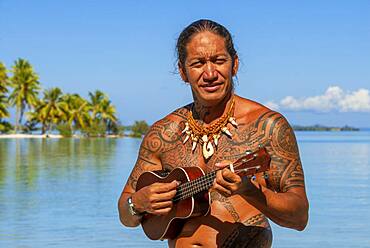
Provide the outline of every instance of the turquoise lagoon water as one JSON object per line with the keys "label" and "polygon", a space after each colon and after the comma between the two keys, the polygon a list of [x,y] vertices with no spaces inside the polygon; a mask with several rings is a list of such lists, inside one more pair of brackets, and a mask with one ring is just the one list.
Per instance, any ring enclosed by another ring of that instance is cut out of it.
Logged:
{"label": "turquoise lagoon water", "polygon": [[[116,205],[118,197],[136,159],[138,148],[140,143],[140,139],[117,139],[0,139],[0,247],[82,247],[166,247],[166,242],[148,240],[140,228],[125,228],[119,223]],[[370,247],[370,132],[297,132],[297,136],[306,177],[307,191],[310,202],[310,221],[303,233],[273,225],[274,239],[273,247]]]}

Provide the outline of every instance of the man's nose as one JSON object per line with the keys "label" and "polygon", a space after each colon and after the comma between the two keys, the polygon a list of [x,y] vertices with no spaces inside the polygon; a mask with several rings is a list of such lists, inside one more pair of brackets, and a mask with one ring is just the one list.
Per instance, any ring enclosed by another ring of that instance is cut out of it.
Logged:
{"label": "man's nose", "polygon": [[203,80],[207,82],[216,80],[218,75],[216,70],[213,64],[209,62],[207,62],[207,65],[206,63],[203,76]]}

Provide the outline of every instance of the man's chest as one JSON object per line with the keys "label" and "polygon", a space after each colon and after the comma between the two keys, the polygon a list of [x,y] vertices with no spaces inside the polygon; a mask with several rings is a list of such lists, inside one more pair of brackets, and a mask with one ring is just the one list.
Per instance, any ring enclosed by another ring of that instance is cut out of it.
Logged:
{"label": "man's chest", "polygon": [[213,155],[207,161],[202,154],[203,144],[199,143],[193,151],[192,146],[192,142],[183,143],[182,139],[175,142],[161,154],[161,161],[164,169],[169,171],[176,167],[200,166],[206,173],[215,169],[215,163],[225,161],[233,162],[243,156],[248,152],[257,150],[259,146],[263,145],[268,141],[268,137],[258,132],[257,130],[250,126],[242,126],[237,129],[233,129],[231,138],[223,134],[220,139],[217,146],[213,143],[214,151]]}

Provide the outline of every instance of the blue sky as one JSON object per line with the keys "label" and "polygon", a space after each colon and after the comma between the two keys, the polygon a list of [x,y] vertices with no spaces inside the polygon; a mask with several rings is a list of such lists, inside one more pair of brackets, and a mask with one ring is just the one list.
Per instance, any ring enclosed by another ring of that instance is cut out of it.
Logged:
{"label": "blue sky", "polygon": [[292,124],[352,125],[362,127],[370,127],[370,1],[186,1],[32,1],[0,0],[0,59],[9,69],[17,58],[24,58],[30,61],[39,75],[43,88],[60,87],[66,93],[78,93],[86,97],[89,91],[100,89],[108,94],[117,108],[121,120],[125,124],[144,119],[151,123],[192,100],[190,90],[174,72],[176,38],[184,27],[197,19],[208,18],[219,22],[228,28],[231,32],[242,63],[239,71],[236,92],[240,95],[274,107],[285,115]]}

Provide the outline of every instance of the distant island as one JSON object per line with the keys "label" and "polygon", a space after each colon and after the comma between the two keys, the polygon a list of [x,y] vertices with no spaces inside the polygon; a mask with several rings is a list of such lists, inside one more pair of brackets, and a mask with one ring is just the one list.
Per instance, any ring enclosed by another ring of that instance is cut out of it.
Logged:
{"label": "distant island", "polygon": [[295,131],[360,131],[360,129],[359,128],[351,127],[347,125],[346,125],[342,127],[332,127],[315,124],[317,125],[308,126],[294,125],[292,126]]}

